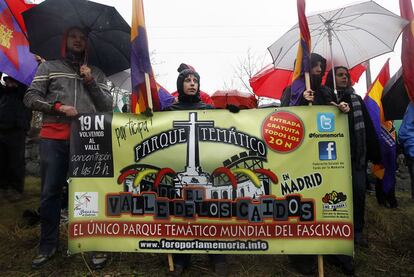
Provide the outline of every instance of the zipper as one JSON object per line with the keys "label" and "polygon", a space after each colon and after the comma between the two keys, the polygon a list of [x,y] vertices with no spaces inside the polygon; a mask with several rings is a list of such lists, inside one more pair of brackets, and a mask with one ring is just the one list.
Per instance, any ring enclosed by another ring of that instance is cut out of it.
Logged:
{"label": "zipper", "polygon": [[77,110],[77,78],[76,76],[74,80],[75,82],[75,97],[74,102],[74,106]]}

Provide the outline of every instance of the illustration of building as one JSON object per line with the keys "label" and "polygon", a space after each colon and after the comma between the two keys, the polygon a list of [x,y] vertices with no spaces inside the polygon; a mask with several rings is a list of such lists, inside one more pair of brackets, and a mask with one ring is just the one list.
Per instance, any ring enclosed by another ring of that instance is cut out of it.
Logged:
{"label": "illustration of building", "polygon": [[[210,173],[204,172],[201,166],[199,155],[199,145],[198,130],[202,127],[214,127],[214,121],[197,121],[197,112],[189,112],[189,121],[174,121],[173,128],[185,128],[188,135],[187,143],[186,164],[183,171],[177,173],[173,181],[175,191],[177,196],[181,197],[183,189],[187,186],[195,186],[205,188],[205,195],[207,199],[234,199],[240,197],[246,197],[257,198],[261,195],[269,194],[269,190],[270,182],[268,178],[262,177],[260,179],[261,186],[257,188],[254,184],[248,177],[241,174],[236,175],[238,182],[235,189],[230,182],[223,176],[212,177]],[[223,165],[228,168],[245,168],[253,170],[257,168],[263,168],[263,162],[267,160],[253,151],[240,153],[223,162]],[[131,175],[125,178],[124,184],[125,190],[137,194],[151,189],[151,184],[154,180],[150,178],[142,180],[140,186],[133,187],[135,176]]]}

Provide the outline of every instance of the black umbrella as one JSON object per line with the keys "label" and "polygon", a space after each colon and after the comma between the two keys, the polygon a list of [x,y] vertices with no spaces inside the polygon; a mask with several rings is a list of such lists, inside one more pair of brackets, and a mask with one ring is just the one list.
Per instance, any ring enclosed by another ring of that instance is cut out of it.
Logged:
{"label": "black umbrella", "polygon": [[120,15],[115,8],[97,3],[84,0],[47,0],[23,13],[24,20],[27,28],[31,52],[36,54],[46,59],[56,59],[61,57],[61,45],[64,32],[71,27],[77,26],[84,29],[88,32],[87,50],[88,56],[87,62],[100,68],[107,76],[126,69],[130,67],[130,27]]}
{"label": "black umbrella", "polygon": [[383,107],[384,112],[384,116],[386,120],[395,120],[402,119],[405,113],[407,106],[410,102],[404,83],[402,75],[402,68],[400,68],[398,72],[387,82],[383,90],[382,98],[381,99]]}

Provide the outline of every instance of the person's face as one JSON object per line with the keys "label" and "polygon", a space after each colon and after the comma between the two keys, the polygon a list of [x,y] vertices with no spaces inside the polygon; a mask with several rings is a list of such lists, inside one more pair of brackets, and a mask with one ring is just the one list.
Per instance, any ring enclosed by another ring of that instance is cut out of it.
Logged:
{"label": "person's face", "polygon": [[340,68],[336,70],[335,74],[335,78],[336,86],[339,88],[346,88],[348,85],[349,78],[347,70],[343,68]]}
{"label": "person's face", "polygon": [[67,50],[68,50],[75,53],[82,53],[85,51],[86,43],[86,37],[84,33],[77,29],[73,29],[69,31],[67,39]]}
{"label": "person's face", "polygon": [[313,75],[321,75],[322,71],[322,64],[319,60],[311,69],[311,70],[310,74]]}
{"label": "person's face", "polygon": [[183,90],[186,95],[194,95],[197,93],[199,85],[199,80],[193,75],[189,75],[184,79],[183,86]]}

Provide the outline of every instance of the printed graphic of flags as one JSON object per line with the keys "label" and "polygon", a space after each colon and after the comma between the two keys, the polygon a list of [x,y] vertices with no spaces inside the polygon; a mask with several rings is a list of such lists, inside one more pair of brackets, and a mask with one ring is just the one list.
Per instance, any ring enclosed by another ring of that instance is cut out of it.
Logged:
{"label": "printed graphic of flags", "polygon": [[395,186],[396,156],[396,145],[395,140],[389,132],[392,122],[388,121],[385,121],[383,109],[381,100],[384,86],[390,78],[389,63],[389,59],[388,59],[368,91],[364,99],[367,108],[374,126],[378,138],[380,142],[382,159],[382,164],[374,167],[374,173],[378,178],[382,179],[383,191],[387,193]]}
{"label": "printed graphic of flags", "polygon": [[[133,0],[133,9],[131,35],[131,81],[132,85],[131,104],[131,113],[142,113],[146,111],[159,111],[173,103],[174,99],[167,91],[156,83],[154,77],[151,65],[148,47],[148,43],[145,24],[143,1],[141,0]],[[147,74],[147,82],[145,79]]]}
{"label": "printed graphic of flags", "polygon": [[37,64],[33,54],[29,50],[29,44],[19,25],[11,12],[8,6],[4,0],[0,0],[0,71],[29,86],[37,69]]}
{"label": "printed graphic of flags", "polygon": [[400,10],[401,17],[411,22],[404,28],[402,38],[402,45],[401,58],[403,73],[403,78],[406,89],[409,97],[412,102],[414,102],[414,47],[414,15],[411,0],[399,0]]}
{"label": "printed graphic of flags", "polygon": [[300,99],[302,93],[305,89],[306,85],[303,77],[305,73],[309,73],[310,69],[310,59],[311,39],[308,25],[307,20],[305,13],[305,0],[297,0],[297,5],[298,17],[300,32],[300,37],[293,75],[292,77],[292,81],[291,98],[290,105],[297,105]]}

